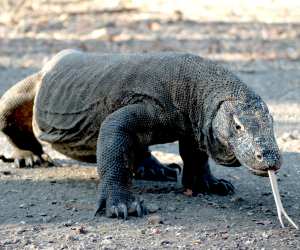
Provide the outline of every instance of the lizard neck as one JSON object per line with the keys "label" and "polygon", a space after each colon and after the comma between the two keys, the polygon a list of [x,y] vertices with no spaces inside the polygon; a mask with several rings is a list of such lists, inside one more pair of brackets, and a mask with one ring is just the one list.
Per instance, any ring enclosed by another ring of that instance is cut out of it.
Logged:
{"label": "lizard neck", "polygon": [[186,63],[181,67],[178,83],[174,85],[173,94],[175,105],[187,119],[190,123],[194,135],[199,144],[199,146],[211,155],[216,152],[211,152],[213,147],[217,146],[217,142],[213,141],[211,136],[212,130],[212,122],[222,102],[229,100],[235,100],[246,101],[253,92],[236,76],[228,70],[218,64],[197,56],[191,56],[186,58]]}

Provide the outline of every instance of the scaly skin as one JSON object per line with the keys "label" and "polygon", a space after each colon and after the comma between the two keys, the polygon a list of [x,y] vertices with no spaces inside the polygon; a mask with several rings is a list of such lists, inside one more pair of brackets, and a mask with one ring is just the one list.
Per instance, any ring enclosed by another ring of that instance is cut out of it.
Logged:
{"label": "scaly skin", "polygon": [[[172,53],[142,54],[113,54],[95,55],[69,50],[60,53],[47,63],[40,72],[19,83],[5,94],[0,101],[0,118],[1,130],[9,137],[17,151],[25,150],[33,156],[39,156],[43,153],[39,141],[47,142],[56,150],[72,158],[87,162],[97,162],[100,179],[97,208],[97,214],[105,211],[108,216],[127,218],[128,214],[143,215],[146,210],[143,203],[131,193],[131,181],[133,172],[140,173],[138,166],[152,165],[161,170],[161,165],[147,153],[149,145],[179,141],[180,153],[183,160],[183,185],[195,192],[215,193],[223,195],[233,192],[233,185],[226,180],[214,178],[209,168],[208,157],[225,166],[238,166],[242,163],[256,172],[264,173],[269,169],[278,169],[280,165],[280,154],[274,137],[272,119],[264,102],[232,73],[215,63],[190,54]],[[12,134],[18,134],[17,140]],[[16,119],[21,112],[21,119]]]}

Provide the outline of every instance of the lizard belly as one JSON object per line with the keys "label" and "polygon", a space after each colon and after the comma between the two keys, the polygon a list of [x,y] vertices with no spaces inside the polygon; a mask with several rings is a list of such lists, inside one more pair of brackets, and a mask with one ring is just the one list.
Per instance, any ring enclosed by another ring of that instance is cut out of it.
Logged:
{"label": "lizard belly", "polygon": [[[33,118],[33,130],[35,135],[37,139],[50,145],[55,150],[73,159],[85,162],[94,163],[96,162],[96,154],[97,140],[101,123],[101,118],[97,115],[93,116],[92,112],[88,112],[88,114],[86,117],[82,114],[80,118],[73,116],[74,126],[66,127],[59,127],[51,126],[51,122],[48,123],[46,119],[37,119],[38,115],[34,109]],[[53,119],[71,119],[71,117],[67,118],[67,115],[63,117],[59,115],[52,115],[56,117],[51,117],[50,121]]]}
{"label": "lizard belly", "polygon": [[80,145],[72,146],[68,144],[64,144],[54,143],[55,144],[51,144],[52,148],[57,151],[73,159],[84,162],[92,163],[96,163],[96,146],[94,145]]}

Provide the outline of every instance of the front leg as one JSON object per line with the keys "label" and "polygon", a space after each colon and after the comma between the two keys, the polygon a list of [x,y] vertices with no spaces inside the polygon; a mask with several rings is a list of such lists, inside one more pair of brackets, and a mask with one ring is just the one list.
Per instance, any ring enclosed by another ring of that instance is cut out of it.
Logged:
{"label": "front leg", "polygon": [[110,217],[122,217],[126,219],[130,213],[141,216],[147,211],[142,203],[132,194],[131,189],[132,172],[136,161],[136,149],[141,147],[141,142],[138,134],[149,133],[154,127],[158,125],[158,120],[156,116],[157,110],[150,105],[142,104],[134,104],[122,108],[116,111],[107,117],[101,125],[97,146],[97,157],[98,173],[100,177],[99,192],[99,198],[96,215],[106,209],[106,215]]}
{"label": "front leg", "polygon": [[191,138],[186,138],[179,140],[179,151],[183,161],[183,170],[182,183],[185,188],[193,190],[193,194],[202,193],[212,193],[220,195],[226,195],[234,192],[234,188],[231,183],[223,179],[218,179],[214,177],[211,173],[208,162],[208,156],[205,152],[200,150],[195,140]]}

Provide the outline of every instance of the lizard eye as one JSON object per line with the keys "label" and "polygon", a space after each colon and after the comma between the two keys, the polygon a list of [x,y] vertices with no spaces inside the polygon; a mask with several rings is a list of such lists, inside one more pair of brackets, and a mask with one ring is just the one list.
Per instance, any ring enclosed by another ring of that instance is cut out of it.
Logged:
{"label": "lizard eye", "polygon": [[237,132],[240,132],[244,130],[244,127],[240,121],[236,116],[233,116],[234,123],[234,127]]}

